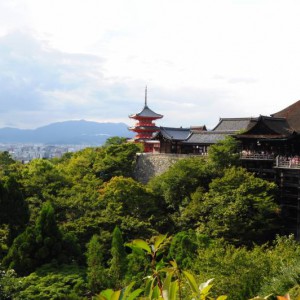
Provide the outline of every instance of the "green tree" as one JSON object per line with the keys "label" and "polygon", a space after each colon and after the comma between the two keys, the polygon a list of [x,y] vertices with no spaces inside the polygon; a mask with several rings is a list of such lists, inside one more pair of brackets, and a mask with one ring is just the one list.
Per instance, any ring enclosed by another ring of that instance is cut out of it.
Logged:
{"label": "green tree", "polygon": [[146,237],[151,236],[154,231],[152,228],[156,221],[160,222],[161,216],[156,204],[156,199],[146,187],[142,184],[137,182],[131,178],[126,178],[121,176],[112,178],[109,182],[105,183],[100,191],[100,196],[98,209],[101,210],[103,228],[112,232],[115,226],[119,226],[126,238],[126,239],[130,239],[136,236]]}
{"label": "green tree", "polygon": [[127,142],[127,138],[116,136],[108,138],[103,146],[103,147],[107,147],[113,145],[118,145],[123,144]]}
{"label": "green tree", "polygon": [[85,268],[74,263],[66,265],[48,264],[38,268],[32,273],[25,277],[19,278],[15,278],[15,282],[19,282],[19,291],[17,291],[13,294],[11,299],[23,299],[30,300],[39,299],[48,300],[53,299],[76,300],[81,300],[86,299],[87,288],[85,274]]}
{"label": "green tree", "polygon": [[109,181],[112,177],[117,176],[132,177],[135,165],[136,159],[136,153],[141,151],[139,144],[131,143],[127,143],[123,144],[113,144],[105,148],[99,154],[93,168],[99,178],[100,178],[104,181]]}
{"label": "green tree", "polygon": [[3,260],[4,265],[15,270],[19,274],[27,274],[34,270],[37,267],[55,260],[60,263],[70,262],[75,257],[79,255],[79,249],[74,238],[70,234],[63,235],[56,224],[54,212],[52,205],[47,201],[43,206],[40,214],[36,222],[35,226],[28,226],[25,231],[16,237],[6,256]]}
{"label": "green tree", "polygon": [[275,201],[276,184],[275,184],[256,177],[252,174],[241,168],[233,167],[225,170],[223,177],[214,179],[211,183],[209,192],[199,201],[202,201],[201,208],[199,229],[203,232],[216,237],[222,237],[231,242],[238,244],[251,244],[255,242],[261,243],[270,240],[278,228],[279,220],[279,208]]}
{"label": "green tree", "polygon": [[68,185],[68,182],[65,177],[62,171],[58,169],[58,167],[49,160],[41,159],[35,159],[26,165],[22,171],[21,183],[23,186],[26,197],[36,197],[41,200],[44,201],[52,196],[57,196],[58,193],[63,187]]}
{"label": "green tree", "polygon": [[24,229],[26,225],[29,220],[29,211],[28,206],[22,194],[20,186],[15,179],[14,176],[6,175],[0,181],[0,225],[8,225],[9,232],[8,233],[8,244],[10,245],[15,237]]}
{"label": "green tree", "polygon": [[269,278],[271,262],[267,254],[268,250],[266,246],[256,246],[252,249],[248,249],[245,247],[236,247],[227,243],[222,240],[210,240],[209,244],[199,245],[198,244],[197,255],[191,268],[192,271],[197,274],[200,281],[213,277],[215,283],[213,291],[213,295],[224,294],[228,294],[228,299],[241,300],[249,299],[260,294],[260,288],[263,283],[271,280],[270,276]]}
{"label": "green tree", "polygon": [[149,187],[153,190],[155,194],[162,196],[167,206],[170,211],[178,211],[180,207],[185,206],[189,203],[191,194],[199,187],[201,187],[206,190],[213,176],[210,169],[207,164],[206,160],[201,157],[192,157],[187,159],[182,159],[177,162],[161,175],[153,178],[149,183]]}
{"label": "green tree", "polygon": [[93,236],[87,246],[87,254],[86,252],[87,260],[87,274],[88,286],[93,294],[102,290],[108,287],[108,283],[107,274],[104,263],[103,252],[103,247],[100,239],[98,235],[93,235]]}
{"label": "green tree", "polygon": [[15,163],[15,161],[11,156],[8,151],[2,151],[4,152],[0,152],[0,165],[2,169]]}
{"label": "green tree", "polygon": [[195,231],[191,230],[187,231],[183,231],[179,232],[173,237],[169,248],[168,259],[171,260],[175,260],[181,268],[186,268],[184,269],[190,268],[192,264],[193,264],[196,257],[197,251],[197,236]]}
{"label": "green tree", "polygon": [[216,171],[217,172],[219,172],[228,167],[235,166],[239,165],[239,142],[231,136],[227,136],[224,140],[222,140],[215,144],[210,146],[208,151],[208,155],[210,164]]}
{"label": "green tree", "polygon": [[112,258],[110,262],[110,267],[109,272],[111,281],[114,285],[116,288],[120,288],[125,278],[125,275],[127,267],[127,262],[126,255],[123,238],[120,229],[116,226],[113,232],[112,237],[112,241],[111,254]]}

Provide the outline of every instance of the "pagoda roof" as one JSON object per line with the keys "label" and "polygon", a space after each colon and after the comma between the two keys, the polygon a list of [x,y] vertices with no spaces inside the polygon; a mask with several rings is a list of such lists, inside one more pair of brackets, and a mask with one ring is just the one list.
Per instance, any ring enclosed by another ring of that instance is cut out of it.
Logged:
{"label": "pagoda roof", "polygon": [[159,129],[159,127],[155,126],[133,126],[128,128],[130,129],[128,130],[132,130],[132,131],[136,130],[147,131],[158,131]]}
{"label": "pagoda roof", "polygon": [[257,118],[248,117],[246,118],[220,118],[219,122],[213,130],[214,131],[221,131],[232,132],[236,132],[250,128],[256,123],[257,119]]}
{"label": "pagoda roof", "polygon": [[285,118],[292,129],[299,133],[300,133],[300,100],[298,100],[298,101],[289,106],[282,110],[276,113],[270,115],[273,117],[279,118],[277,117]]}
{"label": "pagoda roof", "polygon": [[155,138],[161,137],[168,140],[174,140],[181,141],[187,139],[191,132],[190,128],[182,128],[164,127],[159,127],[159,133],[158,131],[155,135]]}
{"label": "pagoda roof", "polygon": [[155,113],[153,110],[151,110],[146,104],[140,113],[130,115],[129,117],[134,119],[143,118],[156,119],[163,118],[163,115]]}
{"label": "pagoda roof", "polygon": [[266,116],[260,116],[257,121],[256,124],[249,129],[245,132],[241,134],[235,135],[239,138],[251,138],[270,139],[287,138],[294,134],[295,132],[290,126],[287,121],[286,118],[270,117]]}

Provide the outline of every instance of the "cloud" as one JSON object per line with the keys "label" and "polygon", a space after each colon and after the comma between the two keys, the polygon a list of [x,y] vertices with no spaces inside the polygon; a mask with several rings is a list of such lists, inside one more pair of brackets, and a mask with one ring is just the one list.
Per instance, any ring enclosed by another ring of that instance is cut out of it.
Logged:
{"label": "cloud", "polygon": [[69,119],[88,119],[107,120],[111,118],[120,118],[124,112],[120,104],[127,90],[126,86],[104,78],[103,71],[103,58],[94,55],[84,54],[73,54],[65,53],[52,49],[44,42],[37,39],[31,34],[21,31],[12,33],[0,38],[0,85],[1,121],[0,126],[9,125],[28,127],[32,127],[50,122]]}

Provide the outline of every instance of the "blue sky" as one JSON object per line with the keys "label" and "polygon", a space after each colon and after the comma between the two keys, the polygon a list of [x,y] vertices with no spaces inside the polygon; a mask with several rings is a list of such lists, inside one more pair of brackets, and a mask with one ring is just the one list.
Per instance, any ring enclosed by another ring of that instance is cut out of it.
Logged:
{"label": "blue sky", "polygon": [[296,0],[128,0],[0,0],[0,127],[35,128],[52,122],[81,119],[103,122],[117,122],[134,123],[127,117],[143,108],[145,86],[148,85],[148,103],[151,109],[165,116],[157,124],[164,126],[174,126],[207,125],[210,129],[216,125],[220,117],[245,117],[271,114],[282,109],[300,99],[300,57],[300,2]]}

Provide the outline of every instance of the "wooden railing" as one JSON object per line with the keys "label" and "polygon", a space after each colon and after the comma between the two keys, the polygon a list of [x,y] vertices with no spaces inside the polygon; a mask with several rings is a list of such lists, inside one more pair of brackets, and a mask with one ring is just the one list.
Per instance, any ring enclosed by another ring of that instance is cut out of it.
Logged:
{"label": "wooden railing", "polygon": [[276,157],[276,167],[278,168],[295,169],[300,169],[300,159],[298,158],[288,158]]}
{"label": "wooden railing", "polygon": [[253,153],[241,153],[240,156],[241,159],[258,160],[274,160],[275,158],[274,154],[269,154]]}

